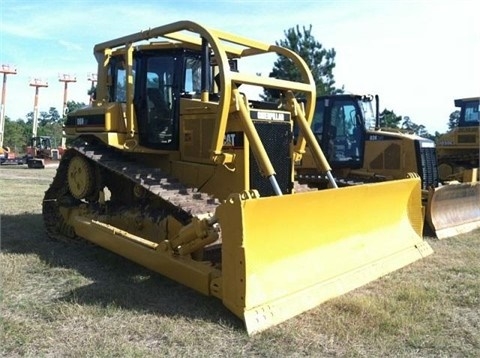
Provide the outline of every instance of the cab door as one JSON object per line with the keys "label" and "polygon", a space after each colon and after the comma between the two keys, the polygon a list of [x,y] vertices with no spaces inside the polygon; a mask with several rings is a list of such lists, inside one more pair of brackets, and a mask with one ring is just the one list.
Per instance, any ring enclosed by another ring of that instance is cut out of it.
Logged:
{"label": "cab door", "polygon": [[134,103],[138,127],[140,144],[145,147],[157,149],[172,150],[178,148],[178,110],[179,86],[177,85],[180,69],[178,68],[181,63],[176,55],[170,52],[165,53],[158,52],[154,53],[139,54],[136,59],[136,67]]}

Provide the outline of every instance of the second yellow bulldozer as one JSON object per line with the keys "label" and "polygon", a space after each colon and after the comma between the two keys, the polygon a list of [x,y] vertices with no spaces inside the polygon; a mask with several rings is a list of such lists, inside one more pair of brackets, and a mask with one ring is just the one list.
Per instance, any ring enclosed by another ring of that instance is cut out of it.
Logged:
{"label": "second yellow bulldozer", "polygon": [[[94,52],[98,65],[98,82],[93,105],[68,114],[64,131],[73,144],[62,157],[57,173],[43,200],[43,217],[49,237],[61,239],[80,237],[88,240],[207,295],[219,298],[227,308],[244,321],[249,335],[263,330],[430,254],[432,250],[422,238],[423,218],[419,178],[327,190],[294,190],[294,163],[301,159],[307,141],[317,167],[329,175],[329,166],[310,128],[315,106],[315,84],[306,63],[292,51],[203,26],[189,21],[179,21],[95,45]],[[303,80],[296,82],[258,76],[240,68],[241,61],[270,54],[285,56],[296,66]],[[284,96],[283,102],[271,103],[248,99],[247,89],[277,88]],[[310,103],[302,106],[293,94],[298,93]],[[299,137],[293,135],[293,122],[299,129]]]}

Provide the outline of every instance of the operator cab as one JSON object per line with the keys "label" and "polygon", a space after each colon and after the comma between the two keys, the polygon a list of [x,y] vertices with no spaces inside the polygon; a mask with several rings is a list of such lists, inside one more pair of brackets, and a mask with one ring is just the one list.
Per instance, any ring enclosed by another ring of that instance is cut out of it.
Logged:
{"label": "operator cab", "polygon": [[469,98],[467,99],[459,99],[455,100],[455,106],[460,108],[460,116],[458,124],[458,127],[467,127],[478,126],[480,122],[480,116],[479,112],[480,102],[480,98]]}
{"label": "operator cab", "polygon": [[318,96],[312,126],[313,131],[328,160],[333,167],[361,168],[363,164],[365,133],[365,127],[362,103],[360,96],[342,95],[336,95],[334,96]]}
{"label": "operator cab", "polygon": [[[160,48],[152,50],[139,50],[135,52],[133,68],[134,79],[134,91],[133,102],[138,125],[140,144],[148,148],[168,150],[174,150],[178,148],[179,142],[179,134],[178,122],[180,97],[187,96],[191,98],[201,92],[201,58],[199,52],[185,49]],[[126,103],[126,70],[123,55],[111,58],[110,65],[110,74],[113,84],[109,89],[109,95],[113,102]]]}
{"label": "operator cab", "polygon": [[29,145],[32,151],[36,151],[36,153],[43,153],[44,151],[48,151],[52,149],[52,138],[48,136],[35,136],[37,137],[32,137],[30,140],[30,145]]}

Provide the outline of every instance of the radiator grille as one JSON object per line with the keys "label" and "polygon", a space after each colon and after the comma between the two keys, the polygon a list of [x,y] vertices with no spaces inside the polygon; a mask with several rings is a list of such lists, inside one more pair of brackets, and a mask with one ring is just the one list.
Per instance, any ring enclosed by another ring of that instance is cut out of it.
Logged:
{"label": "radiator grille", "polygon": [[422,148],[417,141],[417,153],[419,153],[418,163],[419,167],[418,169],[422,179],[422,188],[425,189],[432,186],[434,187],[438,186],[439,181],[438,178],[438,170],[437,165],[436,152],[435,148]]}
{"label": "radiator grille", "polygon": [[[254,121],[255,127],[276,173],[276,179],[283,194],[291,193],[292,187],[291,175],[292,169],[292,161],[290,155],[290,145],[292,136],[290,122],[276,122]],[[259,191],[261,196],[273,196],[275,194],[268,178],[261,176],[260,171],[252,151],[250,149],[250,187]]]}

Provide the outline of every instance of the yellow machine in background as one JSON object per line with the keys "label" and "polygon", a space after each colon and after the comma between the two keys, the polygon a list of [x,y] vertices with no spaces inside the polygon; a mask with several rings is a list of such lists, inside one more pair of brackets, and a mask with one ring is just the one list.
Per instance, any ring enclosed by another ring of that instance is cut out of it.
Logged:
{"label": "yellow machine in background", "polygon": [[[317,169],[326,173],[335,187],[329,166],[310,128],[315,106],[315,82],[305,62],[290,50],[204,27],[190,21],[181,21],[98,44],[93,49],[99,65],[96,99],[92,106],[69,113],[65,127],[66,135],[73,140],[72,147],[64,153],[55,177],[43,200],[43,217],[48,234],[54,238],[82,237],[205,294],[217,297],[236,315],[243,320],[249,333],[258,332],[430,254],[433,250],[422,239],[423,219],[419,178],[330,190],[298,192],[294,191],[294,162],[300,160],[307,141]],[[246,58],[261,58],[267,54],[285,56],[296,66],[303,80],[297,82],[268,78],[242,72],[239,65]],[[245,92],[249,87],[277,89],[283,93],[284,103],[271,103],[249,100]],[[300,106],[293,93],[299,93],[309,104]],[[294,143],[293,122],[299,130]]]}
{"label": "yellow machine in background", "polygon": [[[437,212],[439,207],[445,214],[441,216],[429,216],[433,224],[443,228],[445,236],[480,228],[480,165],[479,161],[480,149],[480,97],[474,97],[454,100],[455,106],[460,108],[460,115],[457,127],[438,138],[437,143],[438,168],[440,180],[454,184],[445,188],[442,196],[432,196],[430,207],[432,212]],[[461,220],[463,224],[450,229],[449,223]],[[443,209],[448,206],[448,210]]]}
{"label": "yellow machine in background", "polygon": [[[426,208],[426,219],[438,238],[444,238],[473,230],[480,227],[480,184],[472,178],[465,183],[452,183],[442,182],[438,175],[436,147],[434,141],[395,129],[382,129],[379,125],[378,97],[356,95],[345,94],[345,95],[318,96],[312,128],[315,135],[330,163],[333,175],[340,186],[356,186],[360,184],[395,180],[419,176],[422,181],[423,202]],[[306,152],[296,169],[298,182],[314,187],[323,188],[330,186],[323,174],[316,169],[313,160]],[[375,102],[376,110],[372,109]]]}
{"label": "yellow machine in background", "polygon": [[480,102],[480,97],[474,97],[454,100],[455,106],[460,108],[460,115],[458,124],[455,128],[438,138],[437,143],[437,152],[439,164],[439,175],[442,180],[457,180],[465,182],[471,182],[472,180],[480,180],[479,176],[480,168],[479,160],[480,150],[480,116],[479,112]]}

